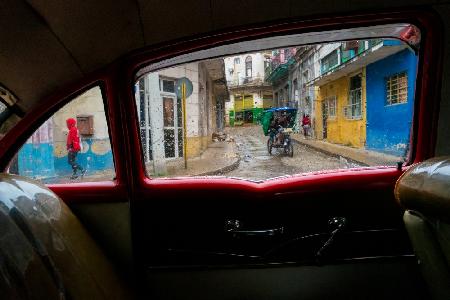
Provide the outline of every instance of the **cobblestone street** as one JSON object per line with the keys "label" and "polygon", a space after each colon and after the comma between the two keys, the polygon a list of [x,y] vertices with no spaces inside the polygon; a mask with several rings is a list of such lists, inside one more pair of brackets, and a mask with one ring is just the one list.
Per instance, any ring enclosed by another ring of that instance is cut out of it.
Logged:
{"label": "cobblestone street", "polygon": [[223,175],[230,177],[234,177],[248,179],[257,181],[282,176],[316,171],[347,168],[358,167],[361,165],[348,162],[345,158],[332,156],[315,150],[302,144],[294,143],[294,156],[290,157],[286,156],[281,149],[273,149],[272,155],[269,155],[267,149],[267,138],[264,134],[261,126],[257,125],[253,126],[248,126],[228,128],[227,133],[235,139],[241,160],[238,168]]}

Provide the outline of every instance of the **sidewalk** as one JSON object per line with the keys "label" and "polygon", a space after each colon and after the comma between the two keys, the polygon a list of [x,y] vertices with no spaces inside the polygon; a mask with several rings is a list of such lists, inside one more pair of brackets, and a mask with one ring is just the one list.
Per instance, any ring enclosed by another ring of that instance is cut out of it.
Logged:
{"label": "sidewalk", "polygon": [[[188,159],[187,164],[187,169],[184,168],[184,159],[179,159],[167,162],[167,167],[168,175],[163,177],[196,176],[205,176],[218,175],[235,169],[239,166],[240,158],[237,151],[235,142],[228,142],[225,141],[221,142],[213,142],[208,147],[199,157]],[[152,166],[150,165],[148,170],[152,170]]]}
{"label": "sidewalk", "polygon": [[311,138],[305,139],[303,135],[296,133],[291,135],[293,140],[299,143],[315,149],[316,150],[331,155],[338,157],[341,156],[345,158],[360,164],[367,166],[396,166],[397,162],[402,161],[403,163],[403,158],[399,157],[363,149],[359,149],[341,145],[335,144],[320,140],[313,139]]}

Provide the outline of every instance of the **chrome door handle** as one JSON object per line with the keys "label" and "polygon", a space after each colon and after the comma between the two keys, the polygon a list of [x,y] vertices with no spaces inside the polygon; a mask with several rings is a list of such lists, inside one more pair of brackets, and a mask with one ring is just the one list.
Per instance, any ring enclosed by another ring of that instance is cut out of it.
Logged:
{"label": "chrome door handle", "polygon": [[275,228],[271,229],[253,230],[246,230],[242,229],[242,222],[236,219],[228,219],[225,223],[225,231],[232,234],[234,236],[232,237],[246,236],[251,237],[249,236],[260,237],[272,237],[280,234],[281,235],[284,231],[284,227]]}
{"label": "chrome door handle", "polygon": [[278,228],[271,229],[257,230],[235,230],[231,229],[227,231],[231,233],[232,233],[234,237],[242,236],[255,237],[272,237],[274,236],[283,234],[284,229],[285,228],[282,227]]}

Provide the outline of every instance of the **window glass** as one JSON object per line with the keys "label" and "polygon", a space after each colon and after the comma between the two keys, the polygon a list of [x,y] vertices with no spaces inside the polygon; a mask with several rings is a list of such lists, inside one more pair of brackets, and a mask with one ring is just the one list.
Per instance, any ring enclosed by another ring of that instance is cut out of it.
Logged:
{"label": "window glass", "polygon": [[[223,176],[258,181],[276,177],[319,171],[385,165],[394,166],[406,159],[409,149],[418,54],[401,41],[392,39],[358,39],[350,41],[283,47],[236,54],[177,65],[141,73],[136,82],[139,88],[136,99],[146,169],[149,176],[164,178],[184,176]],[[171,78],[171,88],[166,88],[164,78]],[[180,92],[185,87],[185,96]],[[241,59],[245,63],[238,65]]]}
{"label": "window glass", "polygon": [[321,62],[321,69],[322,73],[326,73],[327,72],[334,67],[338,65],[338,50],[335,50],[329,54],[322,59]]}
{"label": "window glass", "polygon": [[67,183],[93,181],[113,180],[115,176],[115,171],[102,93],[99,87],[94,87],[75,98],[55,113],[37,129],[17,153],[10,165],[9,172],[39,180],[45,183]]}
{"label": "window glass", "polygon": [[175,91],[175,85],[174,81],[170,80],[162,80],[163,84],[163,91],[166,92],[174,93]]}
{"label": "window glass", "polygon": [[252,58],[253,57],[249,56],[245,59],[246,69],[246,77],[252,77]]}
{"label": "window glass", "polygon": [[349,102],[349,106],[347,107],[348,111],[349,112],[347,117],[351,119],[355,119],[360,118],[362,117],[361,113],[362,113],[361,109],[362,105],[362,90],[361,85],[362,81],[361,74],[356,75],[350,78],[350,83]]}
{"label": "window glass", "polygon": [[336,116],[336,97],[334,96],[330,96],[332,97],[328,97],[325,99],[323,101],[325,105],[326,110],[326,115],[331,118],[337,117]]}

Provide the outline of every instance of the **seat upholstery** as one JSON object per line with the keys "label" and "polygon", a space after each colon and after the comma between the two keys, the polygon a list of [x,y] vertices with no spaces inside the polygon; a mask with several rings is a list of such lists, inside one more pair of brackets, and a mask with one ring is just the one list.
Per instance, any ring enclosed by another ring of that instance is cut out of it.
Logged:
{"label": "seat upholstery", "polygon": [[395,189],[396,198],[405,209],[404,220],[406,228],[421,266],[422,272],[429,288],[430,294],[434,299],[450,299],[450,157],[437,157],[413,166],[398,179]]}
{"label": "seat upholstery", "polygon": [[2,299],[129,299],[130,295],[126,286],[120,279],[110,263],[82,225],[65,204],[50,190],[44,186],[26,178],[12,175],[0,174],[0,293]]}

